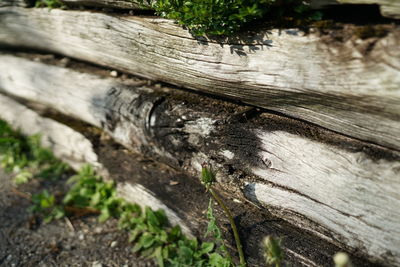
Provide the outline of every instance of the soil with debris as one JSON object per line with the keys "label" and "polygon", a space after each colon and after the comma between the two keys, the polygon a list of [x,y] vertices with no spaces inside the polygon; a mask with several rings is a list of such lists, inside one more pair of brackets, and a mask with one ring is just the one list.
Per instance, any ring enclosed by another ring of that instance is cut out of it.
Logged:
{"label": "soil with debris", "polygon": [[117,229],[117,221],[111,219],[104,223],[98,223],[96,216],[63,219],[46,224],[35,217],[27,210],[31,204],[29,199],[30,195],[38,192],[46,188],[51,192],[56,192],[64,187],[64,180],[52,183],[34,180],[26,184],[16,187],[12,182],[11,176],[0,170],[0,266],[89,266],[94,267],[117,266],[155,266],[154,262],[140,258],[131,251],[132,245],[128,243],[128,233]]}

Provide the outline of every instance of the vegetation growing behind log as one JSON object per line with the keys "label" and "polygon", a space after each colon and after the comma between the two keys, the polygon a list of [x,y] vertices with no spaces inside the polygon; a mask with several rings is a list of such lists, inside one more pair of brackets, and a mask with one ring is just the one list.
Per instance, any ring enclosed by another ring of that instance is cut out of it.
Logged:
{"label": "vegetation growing behind log", "polygon": [[[256,20],[262,18],[271,21],[292,21],[303,20],[307,21],[319,19],[321,16],[320,12],[311,11],[307,3],[299,0],[258,0],[254,1],[244,0],[195,0],[191,1],[183,0],[157,0],[153,1],[147,0],[137,0],[141,5],[146,8],[150,6],[160,16],[174,20],[191,31],[193,35],[201,36],[206,34],[211,35],[223,35],[227,36],[238,32],[241,28],[250,26]],[[36,0],[35,7],[65,8],[63,1],[57,0]]]}
{"label": "vegetation growing behind log", "polygon": [[[217,35],[230,35],[237,31],[244,26],[249,24],[260,18],[267,18],[271,20],[275,20],[285,16],[296,17],[304,17],[311,18],[311,14],[307,5],[303,1],[295,0],[275,1],[277,0],[259,0],[255,1],[241,0],[199,0],[195,1],[177,0],[158,0],[154,2],[153,7],[160,16],[176,20],[180,24],[184,25],[196,35],[202,35],[206,34]],[[314,14],[314,18],[318,18],[319,14]]]}

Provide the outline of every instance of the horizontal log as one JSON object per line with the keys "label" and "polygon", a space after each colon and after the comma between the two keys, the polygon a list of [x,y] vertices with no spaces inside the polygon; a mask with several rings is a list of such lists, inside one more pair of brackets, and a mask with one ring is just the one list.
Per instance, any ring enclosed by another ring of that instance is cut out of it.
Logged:
{"label": "horizontal log", "polygon": [[260,114],[256,109],[248,109],[208,98],[167,88],[155,89],[139,81],[126,80],[122,81],[35,62],[9,55],[0,55],[0,87],[2,92],[41,103],[69,115],[104,129],[116,140],[128,148],[198,176],[203,161],[210,161],[218,171],[218,180],[227,187],[243,188],[244,196],[257,205],[268,207],[271,212],[340,246],[357,250],[377,262],[384,264],[400,264],[400,215],[398,208],[400,204],[399,184],[400,154],[342,136],[311,125],[265,113]]}
{"label": "horizontal log", "polygon": [[[0,117],[29,134],[28,126],[32,126],[31,122],[35,122],[34,129],[44,134],[45,139],[51,139],[52,144],[51,148],[63,158],[81,165],[85,163],[95,164],[98,168],[108,179],[112,179],[116,182],[118,195],[131,202],[157,209],[164,209],[172,225],[179,224],[185,233],[190,236],[194,233],[201,238],[204,234],[206,224],[205,211],[208,200],[202,185],[181,173],[174,172],[161,164],[157,164],[148,159],[144,160],[140,155],[133,155],[120,148],[107,138],[95,137],[91,133],[90,138],[85,139],[81,133],[65,125],[60,126],[59,122],[44,116],[50,115],[55,118],[60,115],[51,110],[51,115],[41,107],[39,114],[10,98],[0,94],[1,110]],[[259,251],[262,237],[266,235],[285,236],[284,248],[285,258],[285,264],[300,266],[323,266],[330,262],[333,254],[340,249],[299,230],[280,220],[264,214],[249,204],[233,202],[229,196],[226,200],[233,212],[241,217],[239,227],[246,250],[246,254],[249,266],[258,266],[264,263],[262,255],[253,253]],[[92,128],[70,119],[62,118],[75,128],[79,128],[82,133],[93,132]],[[224,235],[228,234],[226,242],[230,243],[226,219],[221,216],[217,206],[215,211],[221,224]],[[77,146],[76,139],[70,137],[79,135],[79,143],[98,143],[92,146]],[[98,161],[93,161],[81,156],[89,153],[96,154]],[[364,259],[353,258],[354,263],[360,263],[364,266],[368,266]],[[251,212],[250,216],[242,212],[244,205],[246,210]],[[27,103],[37,109],[37,104]],[[56,127],[58,131],[52,131]]]}
{"label": "horizontal log", "polygon": [[162,19],[124,16],[112,16],[91,12],[38,9],[28,9],[7,7],[0,9],[0,45],[7,46],[32,48],[54,52],[124,71],[144,77],[230,98],[311,122],[343,134],[392,148],[400,151],[400,65],[399,43],[400,39],[400,29],[395,26],[384,38],[350,39],[340,42],[328,36],[313,34],[306,35],[296,30],[273,30],[246,37],[230,44],[204,40],[196,40],[189,33],[170,21]]}

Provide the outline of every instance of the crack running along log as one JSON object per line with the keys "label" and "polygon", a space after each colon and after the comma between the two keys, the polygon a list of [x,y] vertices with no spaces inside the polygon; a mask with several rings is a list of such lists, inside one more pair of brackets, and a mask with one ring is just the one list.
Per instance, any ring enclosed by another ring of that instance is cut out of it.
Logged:
{"label": "crack running along log", "polygon": [[400,163],[398,153],[344,137],[316,127],[266,113],[259,114],[253,109],[232,115],[237,110],[237,106],[184,92],[179,93],[167,88],[156,90],[139,81],[120,81],[49,65],[11,56],[0,55],[0,89],[5,93],[37,102],[106,130],[116,141],[133,150],[198,176],[203,161],[210,161],[218,171],[218,180],[226,184],[232,183],[243,190],[245,197],[257,204],[267,207],[271,212],[340,246],[358,250],[376,262],[395,265],[400,263],[400,197],[398,193],[400,189],[399,175]]}
{"label": "crack running along log", "polygon": [[171,21],[155,18],[109,15],[93,12],[38,9],[27,9],[15,7],[0,8],[0,46],[22,47],[54,52],[113,68],[144,77],[230,98],[275,111],[310,122],[343,134],[391,148],[400,150],[400,28],[394,25],[384,38],[357,39],[356,37],[341,41],[329,36],[307,35],[297,30],[265,31],[236,40],[231,40],[231,44],[214,42],[210,40],[196,40],[187,32]]}

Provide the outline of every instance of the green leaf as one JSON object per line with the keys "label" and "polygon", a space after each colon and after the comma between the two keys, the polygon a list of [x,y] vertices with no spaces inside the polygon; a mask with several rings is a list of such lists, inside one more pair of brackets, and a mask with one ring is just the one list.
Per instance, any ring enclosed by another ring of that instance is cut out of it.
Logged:
{"label": "green leaf", "polygon": [[21,172],[14,177],[14,182],[18,185],[26,183],[31,179],[33,178],[33,174],[30,172],[26,170],[25,170]]}
{"label": "green leaf", "polygon": [[109,211],[108,207],[103,207],[105,208],[102,208],[100,212],[101,212],[100,216],[99,217],[99,222],[103,222],[110,218],[111,217],[110,210]]}
{"label": "green leaf", "polygon": [[142,231],[143,230],[136,228],[130,232],[129,241],[130,242],[134,242],[139,236],[142,232]]}
{"label": "green leaf", "polygon": [[160,267],[164,267],[163,249],[163,248],[160,246],[156,248],[154,254],[156,258],[157,262],[159,266]]}
{"label": "green leaf", "polygon": [[144,233],[139,240],[138,243],[141,243],[143,248],[149,248],[155,241],[154,236],[148,233]]}
{"label": "green leaf", "polygon": [[207,254],[211,252],[214,248],[215,244],[210,242],[203,242],[201,245],[200,252],[201,250],[201,254]]}

